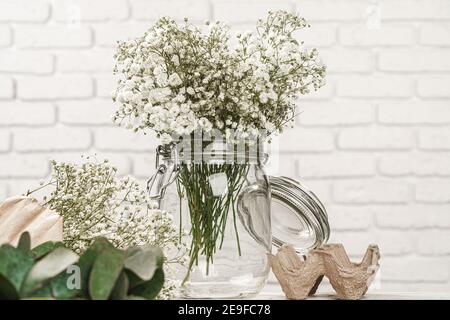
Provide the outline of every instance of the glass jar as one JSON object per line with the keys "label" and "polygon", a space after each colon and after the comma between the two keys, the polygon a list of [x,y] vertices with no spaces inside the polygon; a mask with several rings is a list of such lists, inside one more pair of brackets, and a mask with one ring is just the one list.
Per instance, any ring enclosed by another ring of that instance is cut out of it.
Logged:
{"label": "glass jar", "polygon": [[148,189],[153,199],[157,200],[160,208],[174,214],[175,222],[180,225],[181,240],[187,244],[188,252],[188,260],[185,266],[179,268],[176,272],[183,296],[189,298],[238,298],[251,296],[260,292],[264,286],[270,269],[267,254],[271,252],[272,244],[271,215],[271,196],[268,178],[264,171],[264,164],[268,156],[263,153],[260,145],[250,146],[240,146],[211,142],[194,143],[187,146],[173,145],[157,148],[157,158],[162,157],[162,162],[157,161],[157,172],[149,181]]}
{"label": "glass jar", "polygon": [[184,266],[178,266],[175,271],[182,296],[188,298],[234,298],[251,296],[260,292],[264,286],[270,269],[267,257],[273,247],[291,244],[300,255],[305,255],[310,250],[319,247],[328,240],[330,231],[327,213],[324,206],[314,193],[300,183],[288,177],[266,176],[264,166],[268,158],[261,144],[249,145],[231,145],[218,141],[199,140],[194,139],[184,143],[161,146],[157,148],[156,172],[149,181],[147,186],[151,197],[159,207],[172,213],[180,227],[180,239],[188,248],[188,263]]}

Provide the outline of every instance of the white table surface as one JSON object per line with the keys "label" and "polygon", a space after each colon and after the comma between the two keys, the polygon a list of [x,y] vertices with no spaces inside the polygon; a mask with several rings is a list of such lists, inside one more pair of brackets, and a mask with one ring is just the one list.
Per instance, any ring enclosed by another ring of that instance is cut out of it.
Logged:
{"label": "white table surface", "polygon": [[[365,300],[450,300],[450,293],[413,292],[385,292],[376,290],[372,290],[372,293],[369,289],[369,292],[362,298]],[[268,283],[261,293],[252,299],[269,300],[282,300],[286,299],[280,287],[277,283]],[[308,298],[307,300],[327,300],[336,299],[336,297],[331,290],[326,292],[320,292],[313,296]]]}

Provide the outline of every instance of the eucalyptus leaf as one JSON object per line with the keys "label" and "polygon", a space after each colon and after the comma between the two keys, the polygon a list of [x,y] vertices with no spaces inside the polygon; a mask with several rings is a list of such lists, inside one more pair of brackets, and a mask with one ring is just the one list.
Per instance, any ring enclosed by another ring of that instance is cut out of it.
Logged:
{"label": "eucalyptus leaf", "polygon": [[[0,299],[69,299],[73,298],[112,299],[154,299],[162,288],[164,282],[163,263],[163,255],[160,249],[149,246],[131,248],[126,251],[117,249],[107,240],[103,238],[96,239],[81,257],[63,246],[62,242],[46,242],[30,250],[29,234],[25,233],[21,237],[17,248],[7,244],[0,246]],[[73,264],[73,273],[67,268]]]}
{"label": "eucalyptus leaf", "polygon": [[5,244],[0,247],[0,275],[7,279],[10,284],[14,287],[18,293],[25,278],[32,267],[34,262],[30,254],[14,247],[8,244]]}
{"label": "eucalyptus leaf", "polygon": [[80,257],[78,265],[80,266],[82,274],[87,275],[90,271],[95,261],[100,254],[106,250],[115,248],[107,239],[103,238],[97,238],[94,242]]}
{"label": "eucalyptus leaf", "polygon": [[48,283],[43,286],[38,288],[37,290],[33,291],[31,295],[26,297],[28,299],[40,299],[38,300],[47,299],[54,299],[54,298],[52,294],[51,286]]}
{"label": "eucalyptus leaf", "polygon": [[139,296],[143,297],[147,299],[155,299],[158,294],[161,290],[163,286],[164,282],[164,273],[161,267],[156,270],[152,279],[141,284],[134,288],[129,291],[129,294],[133,296]]}
{"label": "eucalyptus leaf", "polygon": [[31,247],[31,240],[29,232],[26,232],[22,233],[19,239],[17,248],[25,252],[26,252],[30,251]]}
{"label": "eucalyptus leaf", "polygon": [[57,299],[69,299],[74,297],[80,294],[81,288],[75,288],[69,287],[70,278],[72,274],[67,273],[67,270],[65,270],[59,274],[51,280],[50,284],[49,284],[51,288],[52,296]]}
{"label": "eucalyptus leaf", "polygon": [[125,251],[119,250],[111,247],[100,254],[95,261],[90,274],[89,281],[89,289],[90,297],[95,300],[104,300],[108,299],[123,268],[124,262],[126,255]]}
{"label": "eucalyptus leaf", "polygon": [[129,283],[128,278],[125,272],[122,271],[120,275],[110,296],[110,299],[115,300],[123,300],[127,298],[127,295],[129,287]]}
{"label": "eucalyptus leaf", "polygon": [[78,261],[78,257],[75,253],[68,249],[60,247],[49,253],[35,264],[31,269],[26,278],[21,290],[22,294],[27,296],[36,290],[44,286],[46,281],[57,275],[67,268],[68,266],[73,264]]}
{"label": "eucalyptus leaf", "polygon": [[64,244],[61,242],[57,242],[49,241],[41,244],[35,247],[31,250],[31,253],[34,259],[39,259],[55,249],[60,247],[64,247]]}
{"label": "eucalyptus leaf", "polygon": [[115,248],[107,239],[103,238],[97,238],[93,243],[80,257],[78,264],[80,268],[81,276],[81,290],[83,296],[89,296],[89,277],[90,273],[95,261],[99,255],[103,252],[108,249]]}
{"label": "eucalyptus leaf", "polygon": [[7,278],[0,274],[0,300],[15,300],[20,299],[20,297],[19,293],[14,286]]}
{"label": "eucalyptus leaf", "polygon": [[139,277],[145,281],[151,280],[157,268],[161,267],[163,259],[163,255],[161,249],[156,247],[144,246],[144,247],[132,250],[130,255],[126,258],[124,266],[126,268],[132,271]]}
{"label": "eucalyptus leaf", "polygon": [[133,272],[128,269],[125,269],[125,271],[127,275],[129,283],[129,288],[131,289],[136,287],[145,282],[145,281],[138,276]]}

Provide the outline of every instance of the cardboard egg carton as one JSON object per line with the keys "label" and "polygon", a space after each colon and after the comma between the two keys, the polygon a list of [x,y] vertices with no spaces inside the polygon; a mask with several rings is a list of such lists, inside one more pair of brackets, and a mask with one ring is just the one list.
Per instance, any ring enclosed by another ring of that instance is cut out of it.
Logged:
{"label": "cardboard egg carton", "polygon": [[370,245],[368,248],[364,257],[360,263],[351,262],[342,244],[327,244],[317,249],[311,250],[307,256],[303,259],[298,255],[293,247],[289,245],[285,245],[281,247],[276,255],[269,254],[269,260],[273,271],[281,286],[283,291],[288,299],[304,299],[314,294],[325,276],[329,279],[332,286],[336,293],[338,298],[343,299],[360,299],[367,291],[379,268],[380,251],[377,245]]}

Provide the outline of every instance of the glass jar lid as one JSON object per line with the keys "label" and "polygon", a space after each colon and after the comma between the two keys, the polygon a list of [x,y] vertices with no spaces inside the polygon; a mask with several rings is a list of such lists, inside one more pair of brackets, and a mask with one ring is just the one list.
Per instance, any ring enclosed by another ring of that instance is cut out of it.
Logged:
{"label": "glass jar lid", "polygon": [[328,240],[330,231],[327,213],[322,203],[314,193],[297,181],[287,177],[276,177],[270,176],[269,180],[271,188],[272,198],[272,230],[273,244],[277,247],[287,244],[293,245],[296,251],[301,254],[305,254],[310,250],[319,247]]}

